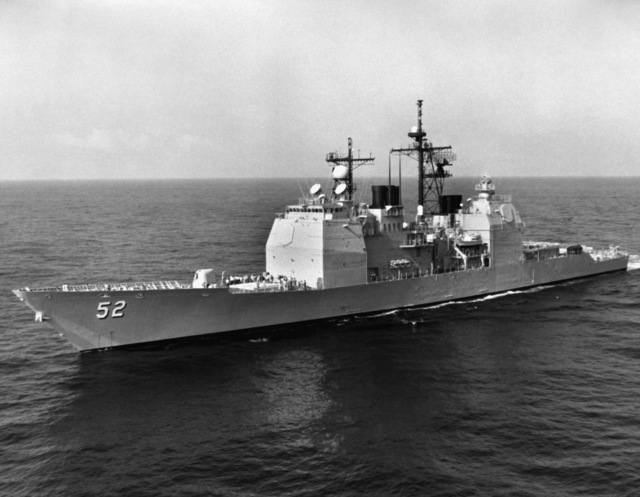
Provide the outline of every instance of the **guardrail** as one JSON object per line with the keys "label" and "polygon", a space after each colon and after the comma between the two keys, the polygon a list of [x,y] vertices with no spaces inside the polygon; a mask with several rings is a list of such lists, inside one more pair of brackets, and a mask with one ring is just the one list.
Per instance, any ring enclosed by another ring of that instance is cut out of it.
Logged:
{"label": "guardrail", "polygon": [[170,281],[135,282],[131,283],[110,283],[70,285],[63,284],[62,286],[40,288],[34,289],[27,287],[23,289],[24,291],[43,292],[83,292],[106,291],[125,291],[148,290],[166,290],[191,288],[191,284],[182,283],[176,280]]}

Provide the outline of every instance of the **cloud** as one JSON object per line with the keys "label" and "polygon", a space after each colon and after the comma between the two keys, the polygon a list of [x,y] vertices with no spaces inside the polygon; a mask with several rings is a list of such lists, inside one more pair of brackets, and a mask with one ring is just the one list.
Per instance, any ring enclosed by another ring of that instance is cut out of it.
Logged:
{"label": "cloud", "polygon": [[178,148],[184,151],[188,152],[201,147],[213,148],[213,143],[208,139],[190,135],[186,134],[181,136],[176,139],[176,144]]}
{"label": "cloud", "polygon": [[95,129],[85,136],[77,136],[70,133],[56,133],[50,134],[45,137],[45,141],[50,144],[71,148],[91,149],[105,151],[113,150],[114,146],[113,133],[106,130],[101,130]]}
{"label": "cloud", "polygon": [[[84,149],[90,151],[115,153],[120,152],[143,152],[162,147],[163,143],[171,142],[171,139],[167,140],[159,135],[151,135],[145,132],[134,133],[123,130],[94,129],[84,135],[78,135],[70,133],[50,133],[45,136],[45,144],[70,149]],[[174,139],[183,150],[185,143],[197,143],[202,140],[195,137]]]}
{"label": "cloud", "polygon": [[122,130],[95,129],[84,135],[77,135],[70,133],[51,133],[45,136],[45,144],[71,149],[82,149],[114,153],[137,152],[143,152],[160,149],[166,152],[191,152],[214,149],[214,145],[210,139],[190,134],[184,134],[172,137],[161,133],[132,133]]}

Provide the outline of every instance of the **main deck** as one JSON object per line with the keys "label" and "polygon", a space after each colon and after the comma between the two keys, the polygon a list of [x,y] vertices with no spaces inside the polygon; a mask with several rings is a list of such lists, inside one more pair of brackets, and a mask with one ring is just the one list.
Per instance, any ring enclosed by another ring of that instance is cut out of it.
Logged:
{"label": "main deck", "polygon": [[[628,258],[628,252],[612,246],[606,249],[594,249],[590,247],[578,245],[569,246],[557,243],[528,241],[524,243],[523,262],[568,258],[578,256],[588,255],[594,263],[598,263],[619,258]],[[114,292],[180,290],[200,288],[187,281],[169,280],[157,280],[159,281],[80,284],[64,284],[59,286],[36,288],[25,287],[14,291],[19,292],[36,292],[40,293],[63,292]],[[317,291],[317,289],[310,287],[303,281],[281,277],[257,277],[250,275],[240,277],[220,278],[220,282],[203,288],[214,288],[227,289],[231,293],[265,293],[295,291]],[[391,281],[427,277],[436,277],[441,274],[469,272],[485,269],[484,267],[472,268],[453,267],[447,270],[437,271],[429,270],[408,272],[398,270],[396,274],[390,273],[386,279],[372,280],[367,284],[378,284]]]}

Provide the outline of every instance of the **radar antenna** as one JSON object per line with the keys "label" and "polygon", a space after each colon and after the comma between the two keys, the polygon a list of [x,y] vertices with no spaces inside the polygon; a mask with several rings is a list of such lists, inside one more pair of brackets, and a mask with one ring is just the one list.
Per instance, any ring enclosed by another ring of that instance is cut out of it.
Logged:
{"label": "radar antenna", "polygon": [[336,191],[340,184],[346,185],[346,192],[344,188],[339,189],[346,195],[346,200],[352,200],[354,192],[356,188],[353,182],[353,170],[362,165],[371,165],[375,159],[371,155],[367,158],[353,157],[352,140],[349,136],[348,141],[348,151],[347,155],[331,152],[326,155],[326,161],[333,166],[334,192]]}
{"label": "radar antenna", "polygon": [[445,178],[453,176],[450,172],[445,171],[444,167],[450,166],[456,158],[455,154],[451,151],[452,146],[436,147],[426,138],[426,133],[422,127],[422,106],[423,100],[418,100],[418,125],[412,129],[408,136],[414,140],[413,146],[391,150],[392,154],[405,155],[418,160],[418,205],[423,206],[425,213],[436,214],[441,213],[441,201]]}

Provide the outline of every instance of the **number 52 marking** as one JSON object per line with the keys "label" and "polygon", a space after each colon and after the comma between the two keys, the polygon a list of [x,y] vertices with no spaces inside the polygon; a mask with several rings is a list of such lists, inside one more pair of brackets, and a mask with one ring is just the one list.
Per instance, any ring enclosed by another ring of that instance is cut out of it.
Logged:
{"label": "number 52 marking", "polygon": [[[111,304],[110,300],[105,302],[101,302],[98,304],[96,317],[99,319],[104,319],[108,317]],[[123,311],[126,306],[126,301],[116,301],[111,312],[111,318],[119,318],[125,316]]]}

